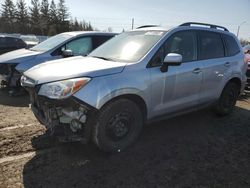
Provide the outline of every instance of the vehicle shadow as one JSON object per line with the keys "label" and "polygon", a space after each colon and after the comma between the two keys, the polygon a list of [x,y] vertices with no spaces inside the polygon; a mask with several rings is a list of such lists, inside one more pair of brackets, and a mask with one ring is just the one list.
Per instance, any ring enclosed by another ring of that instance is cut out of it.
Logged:
{"label": "vehicle shadow", "polygon": [[4,89],[0,89],[0,105],[3,105],[17,107],[28,107],[29,105],[29,97],[27,93],[24,94],[20,96],[9,96],[8,91],[9,90]]}
{"label": "vehicle shadow", "polygon": [[[250,174],[249,146],[250,138],[250,111],[242,108],[237,107],[235,111],[232,115],[225,117],[217,117],[210,110],[205,110],[197,112],[155,123],[145,127],[142,134],[136,143],[128,149],[119,153],[111,155],[103,153],[98,150],[92,145],[70,144],[64,144],[53,148],[44,152],[37,152],[36,156],[26,163],[23,170],[23,182],[25,188],[38,187],[130,187],[242,187],[248,187]],[[36,149],[42,143],[36,139],[31,140]]]}

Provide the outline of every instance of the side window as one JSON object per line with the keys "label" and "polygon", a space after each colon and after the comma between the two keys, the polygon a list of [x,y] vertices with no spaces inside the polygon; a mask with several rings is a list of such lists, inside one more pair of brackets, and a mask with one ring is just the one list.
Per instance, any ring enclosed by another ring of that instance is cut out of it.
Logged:
{"label": "side window", "polygon": [[192,31],[180,31],[182,32],[178,32],[172,35],[158,51],[151,60],[151,66],[157,66],[161,65],[166,55],[170,53],[176,53],[182,55],[183,59],[183,62],[188,62],[197,60],[197,46],[196,33]]}
{"label": "side window", "polygon": [[238,45],[234,38],[232,36],[224,35],[223,36],[224,40],[225,40],[227,52],[226,55],[229,56],[233,56],[240,52],[239,46]]}
{"label": "side window", "polygon": [[176,53],[182,55],[183,61],[183,62],[187,62],[196,60],[196,36],[194,32],[187,31],[185,32],[179,32],[175,34],[167,41],[166,48],[166,55],[170,53]]}
{"label": "side window", "polygon": [[24,43],[21,39],[15,38],[6,37],[6,45],[7,47],[16,48],[24,47]]}
{"label": "side window", "polygon": [[5,42],[7,48],[8,47],[13,47],[14,46],[13,42],[14,42],[12,38],[8,37],[6,37],[6,44]]}
{"label": "side window", "polygon": [[6,47],[7,43],[6,38],[4,37],[0,37],[0,47]]}
{"label": "side window", "polygon": [[26,46],[23,44],[25,44],[21,39],[15,38],[11,38],[10,41],[12,47],[17,47],[18,48]]}
{"label": "side window", "polygon": [[21,39],[18,39],[17,44],[18,42],[18,46],[22,47],[26,47],[26,46],[25,42]]}
{"label": "side window", "polygon": [[165,55],[165,48],[164,50],[165,45],[161,47],[160,48],[156,53],[151,60],[149,64],[150,64],[151,67],[154,67],[162,65]]}
{"label": "side window", "polygon": [[224,57],[224,48],[222,40],[220,36],[220,34],[211,32],[200,32],[200,55],[199,59],[203,60],[208,59]]}
{"label": "side window", "polygon": [[93,49],[97,48],[98,47],[108,40],[112,38],[114,36],[99,36],[97,35],[93,37]]}
{"label": "side window", "polygon": [[92,41],[91,37],[83,37],[85,38],[80,38],[72,41],[66,44],[62,49],[62,51],[65,50],[72,50],[73,54],[76,55],[85,55],[91,52],[92,50]]}

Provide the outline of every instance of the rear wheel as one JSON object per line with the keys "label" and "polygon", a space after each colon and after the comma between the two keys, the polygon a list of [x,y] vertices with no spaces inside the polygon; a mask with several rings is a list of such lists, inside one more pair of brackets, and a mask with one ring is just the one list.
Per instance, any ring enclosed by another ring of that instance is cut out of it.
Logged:
{"label": "rear wheel", "polygon": [[239,90],[240,90],[238,85],[237,84],[233,82],[229,82],[224,88],[220,97],[215,107],[215,113],[219,115],[224,116],[230,114],[233,110],[236,104],[239,94]]}
{"label": "rear wheel", "polygon": [[93,140],[96,145],[103,151],[108,152],[118,152],[125,149],[135,141],[139,135],[141,131],[143,124],[143,118],[142,113],[140,109],[133,101],[126,99],[119,99],[108,104],[102,108],[95,123],[93,133]]}

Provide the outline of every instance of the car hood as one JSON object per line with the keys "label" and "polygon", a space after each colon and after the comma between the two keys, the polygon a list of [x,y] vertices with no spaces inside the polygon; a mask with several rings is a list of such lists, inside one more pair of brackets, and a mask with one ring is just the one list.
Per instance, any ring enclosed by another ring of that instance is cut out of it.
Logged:
{"label": "car hood", "polygon": [[33,51],[25,49],[21,49],[13,51],[3,54],[4,55],[0,55],[0,64],[4,63],[5,64],[17,64],[28,61],[36,57],[36,55],[43,53],[41,52]]}
{"label": "car hood", "polygon": [[102,59],[90,57],[76,56],[78,57],[74,57],[63,59],[55,60],[40,64],[24,72],[24,76],[32,80],[34,85],[61,80],[80,77],[95,77],[109,75],[118,73],[122,72],[127,63],[116,62],[104,60]]}

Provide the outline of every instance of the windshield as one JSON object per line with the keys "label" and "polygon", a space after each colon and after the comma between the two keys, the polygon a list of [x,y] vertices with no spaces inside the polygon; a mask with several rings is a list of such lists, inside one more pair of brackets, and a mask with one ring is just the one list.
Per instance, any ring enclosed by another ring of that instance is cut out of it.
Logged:
{"label": "windshield", "polygon": [[43,51],[41,52],[47,51],[54,48],[55,47],[72,37],[72,35],[66,34],[58,34],[60,35],[56,35],[44,41],[30,49],[30,50],[37,51]]}
{"label": "windshield", "polygon": [[89,54],[89,56],[94,57],[96,57],[104,59],[126,62],[134,62],[138,61],[143,57],[144,57],[149,50],[158,42],[165,32],[163,31],[134,31],[132,32],[126,32],[119,35],[113,38],[105,43]]}

